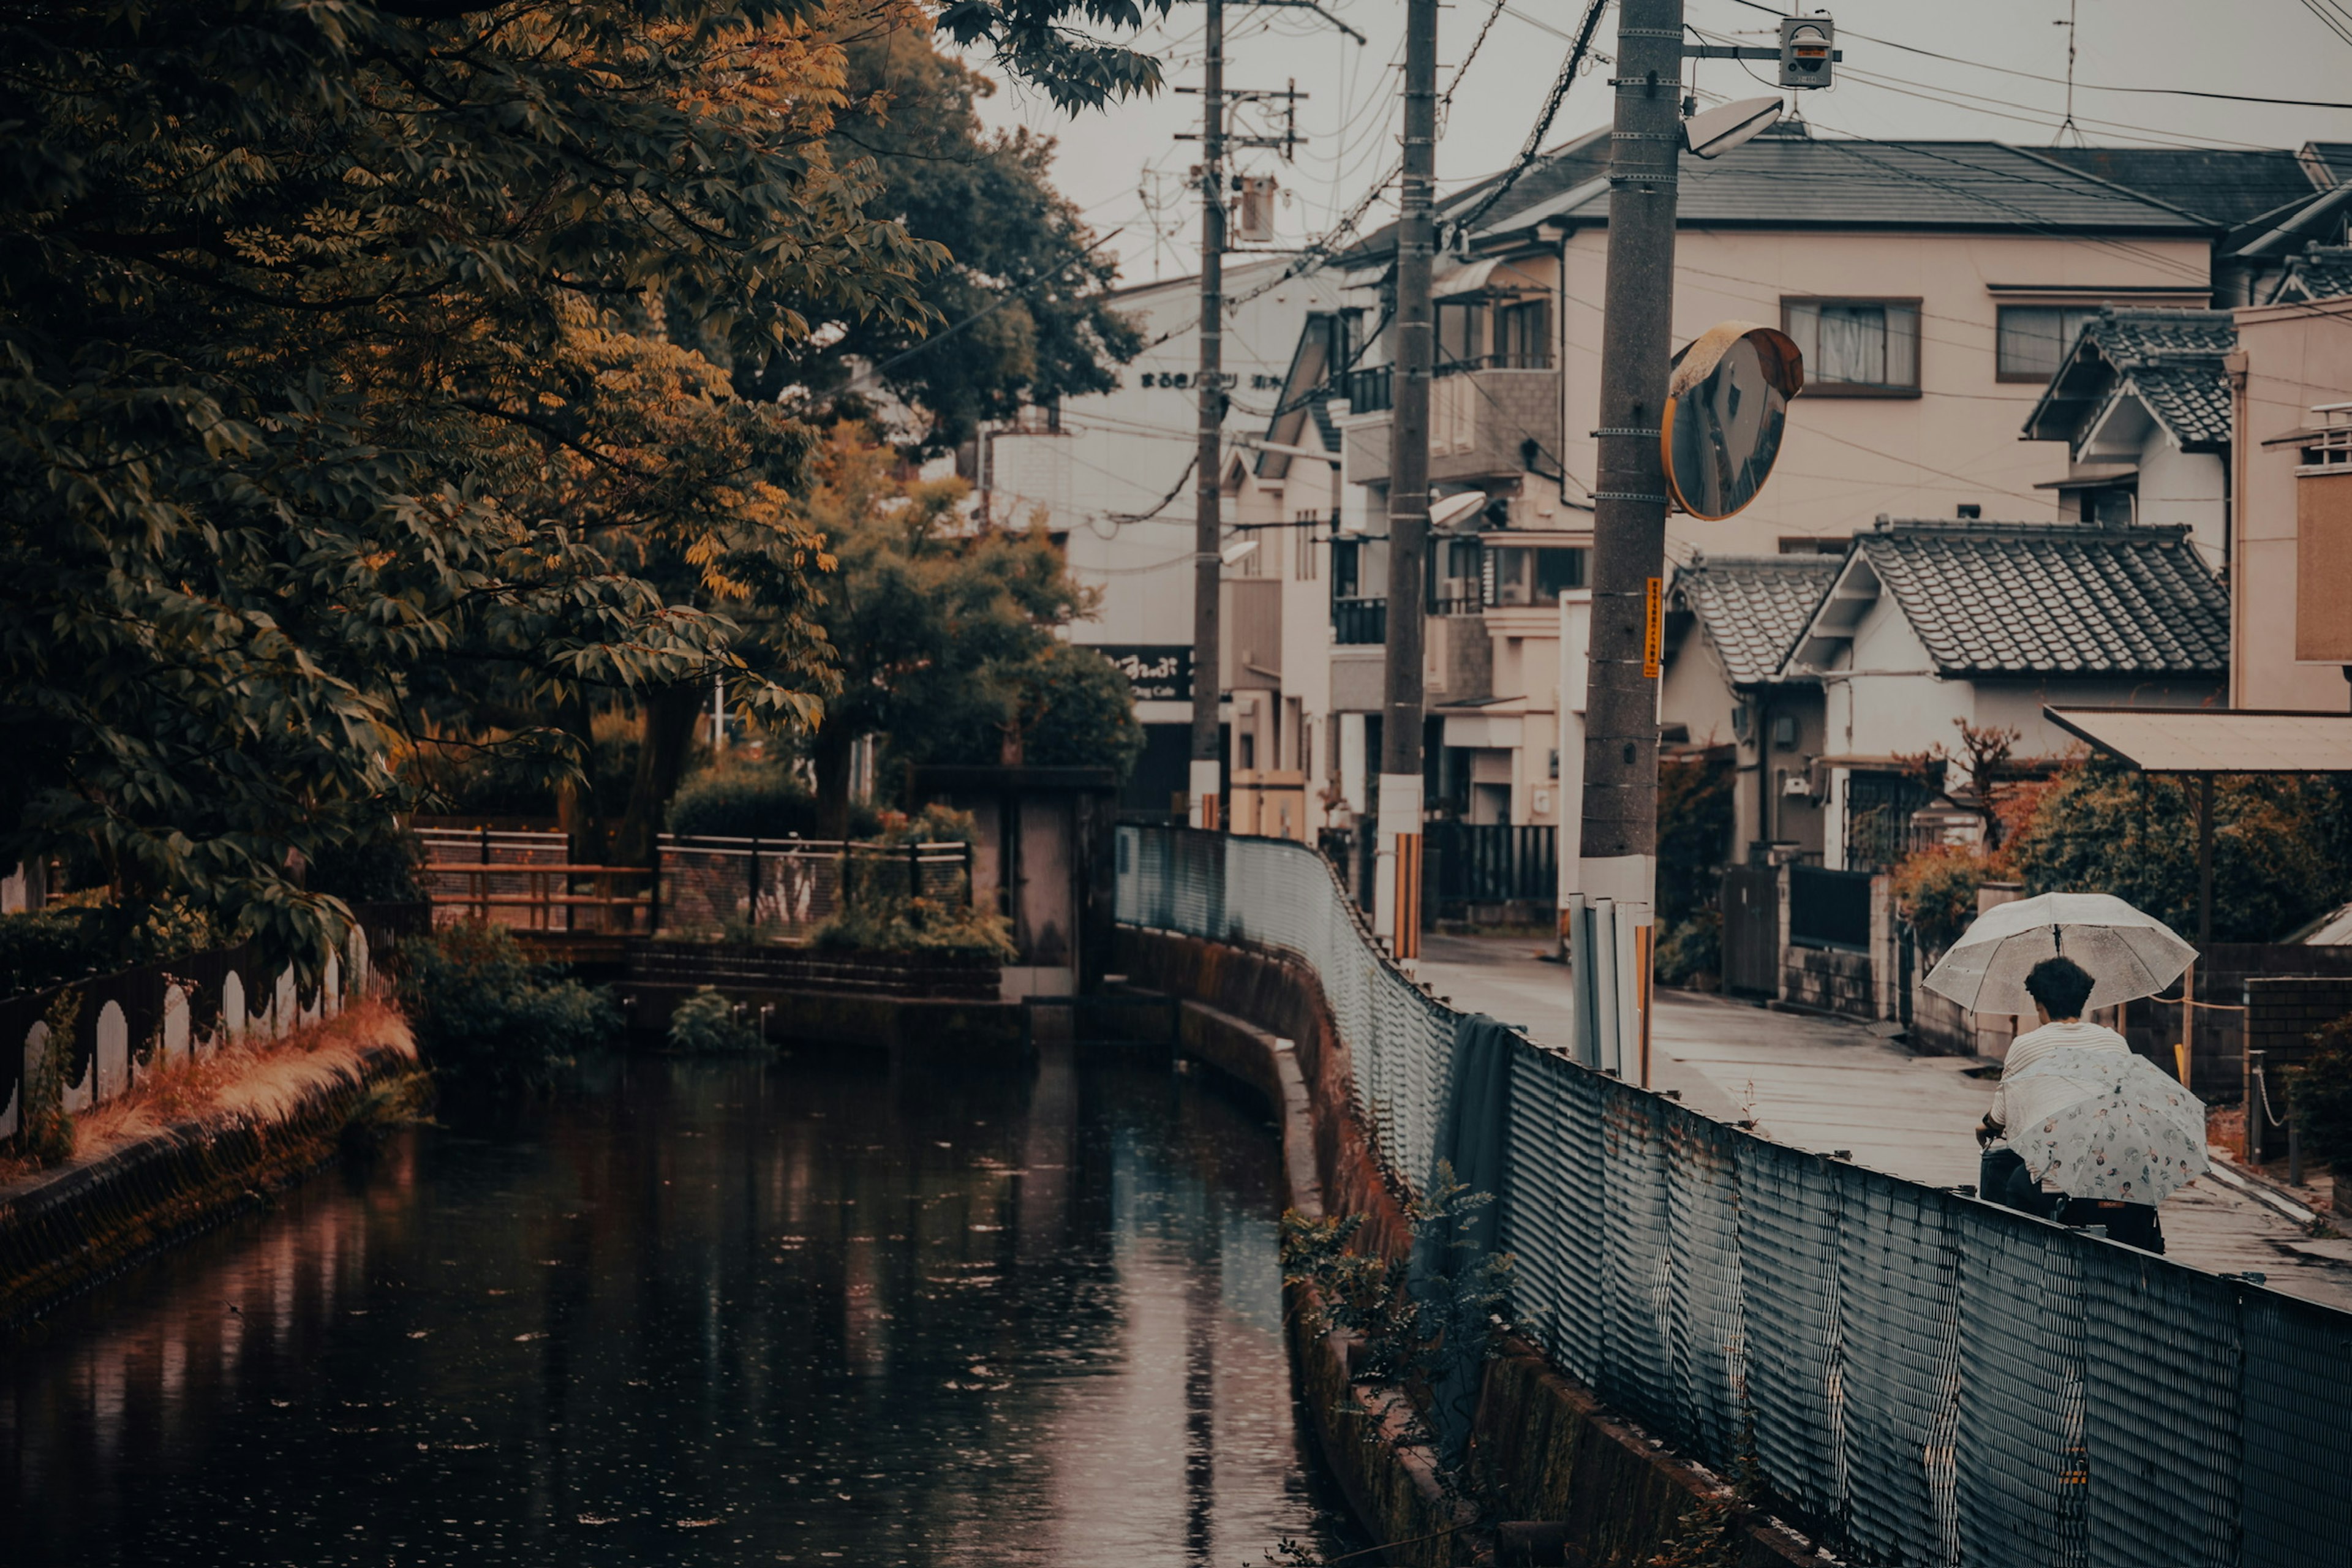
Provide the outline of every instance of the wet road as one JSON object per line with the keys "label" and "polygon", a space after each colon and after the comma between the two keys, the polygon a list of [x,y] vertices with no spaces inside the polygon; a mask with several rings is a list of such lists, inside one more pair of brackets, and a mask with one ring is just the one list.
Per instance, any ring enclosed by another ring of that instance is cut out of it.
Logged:
{"label": "wet road", "polygon": [[1255,1114],[1162,1066],[1049,1052],[1034,1074],[886,1075],[810,1057],[770,1062],[603,1061],[561,1102],[499,1129],[425,1129],[402,1134],[367,1168],[324,1173],[281,1202],[70,1305],[39,1339],[0,1352],[0,1559],[14,1563],[494,1563],[1255,1564],[1284,1535],[1337,1546],[1306,1468],[1279,1328],[1277,1143]]}

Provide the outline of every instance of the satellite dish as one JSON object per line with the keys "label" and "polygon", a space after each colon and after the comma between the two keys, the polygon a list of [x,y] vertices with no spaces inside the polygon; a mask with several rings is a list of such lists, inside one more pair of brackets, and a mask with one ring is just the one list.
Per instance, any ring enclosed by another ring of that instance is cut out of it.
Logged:
{"label": "satellite dish", "polygon": [[1686,148],[1701,159],[1712,159],[1738,146],[1779,121],[1783,110],[1782,101],[1775,96],[1727,103],[1684,121]]}
{"label": "satellite dish", "polygon": [[1670,494],[1687,513],[1711,521],[1731,517],[1751,502],[1769,477],[1780,445],[1788,400],[1802,391],[1802,357],[1795,342],[1778,330],[1748,322],[1732,321],[1717,325],[1687,346],[1674,364],[1661,430],[1662,455]]}
{"label": "satellite dish", "polygon": [[1433,501],[1429,508],[1429,525],[1433,528],[1446,528],[1483,509],[1488,502],[1489,497],[1483,491],[1470,490]]}

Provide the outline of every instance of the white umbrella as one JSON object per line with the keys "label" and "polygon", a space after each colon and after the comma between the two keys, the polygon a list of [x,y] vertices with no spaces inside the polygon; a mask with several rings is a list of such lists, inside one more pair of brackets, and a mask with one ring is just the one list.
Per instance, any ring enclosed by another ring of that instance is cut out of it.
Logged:
{"label": "white umbrella", "polygon": [[2154,1205],[2208,1168],[2204,1104],[2145,1058],[2113,1050],[2064,1047],[2035,1061],[2003,1085],[2010,1120],[2005,1140],[2037,1180],[2073,1197]]}
{"label": "white umbrella", "polygon": [[2095,982],[2086,1007],[2103,1007],[2158,993],[2180,975],[2196,956],[2194,948],[2163,923],[2111,894],[2053,893],[2002,904],[1979,917],[1927,975],[1925,985],[1972,1012],[2031,1016],[2035,1007],[2022,983],[2039,962],[2062,954],[2082,966]]}

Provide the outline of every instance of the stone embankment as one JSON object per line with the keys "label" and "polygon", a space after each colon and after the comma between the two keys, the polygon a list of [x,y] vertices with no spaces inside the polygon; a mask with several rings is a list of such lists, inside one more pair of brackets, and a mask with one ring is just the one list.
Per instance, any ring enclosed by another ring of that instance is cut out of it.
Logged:
{"label": "stone embankment", "polygon": [[65,1163],[0,1184],[0,1333],[21,1331],[75,1296],[161,1250],[268,1201],[270,1195],[335,1157],[356,1117],[366,1119],[387,1102],[413,1104],[424,1095],[425,1077],[412,1037],[394,1014],[370,1006],[321,1027],[316,1041],[282,1041],[208,1094],[205,1109],[168,1121],[135,1097],[118,1114],[85,1131],[80,1150]]}
{"label": "stone embankment", "polygon": [[[1728,1510],[1738,1521],[1732,1555],[1707,1559],[1744,1568],[1780,1568],[1824,1562],[1796,1537],[1729,1501],[1721,1479],[1679,1461],[1605,1410],[1594,1394],[1559,1374],[1533,1347],[1515,1342],[1488,1366],[1477,1414],[1474,1462],[1490,1476],[1506,1519],[1481,1521],[1467,1500],[1448,1494],[1433,1455],[1405,1438],[1397,1392],[1350,1376],[1349,1334],[1312,1332],[1310,1304],[1286,1291],[1303,1404],[1331,1469],[1381,1551],[1364,1560],[1433,1568],[1472,1563],[1572,1563],[1628,1568],[1652,1562],[1700,1510]],[[1172,933],[1120,929],[1118,963],[1132,985],[1183,999],[1181,1050],[1255,1090],[1280,1121],[1289,1205],[1307,1218],[1360,1214],[1359,1246],[1402,1265],[1412,1240],[1405,1204],[1354,1110],[1349,1057],[1312,970],[1286,955],[1212,943]]]}

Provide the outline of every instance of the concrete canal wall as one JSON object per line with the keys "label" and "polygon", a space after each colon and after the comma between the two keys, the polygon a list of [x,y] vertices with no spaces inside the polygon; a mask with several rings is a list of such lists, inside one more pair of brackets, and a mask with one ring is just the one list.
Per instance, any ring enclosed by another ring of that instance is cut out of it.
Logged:
{"label": "concrete canal wall", "polygon": [[380,1090],[420,1089],[424,1072],[404,1026],[386,1014],[366,1037],[328,1042],[308,1055],[273,1058],[247,1079],[226,1085],[211,1109],[165,1126],[127,1130],[59,1165],[0,1186],[0,1334],[20,1331],[65,1301],[157,1252],[268,1202],[269,1195],[336,1157],[352,1119]]}
{"label": "concrete canal wall", "polygon": [[[1445,1495],[1432,1455],[1404,1440],[1393,1393],[1349,1378],[1348,1334],[1313,1335],[1294,1291],[1288,1304],[1303,1403],[1326,1458],[1366,1530],[1387,1550],[1369,1559],[1424,1568],[1477,1562],[1591,1564],[1593,1568],[1634,1568],[1654,1559],[1697,1510],[1728,1507],[1722,1481],[1670,1456],[1521,1343],[1489,1363],[1476,1416],[1474,1462],[1486,1468],[1508,1520],[1486,1529],[1467,1504]],[[1129,984],[1183,999],[1181,1050],[1255,1090],[1280,1119],[1290,1205],[1307,1216],[1363,1215],[1360,1245],[1401,1264],[1411,1244],[1402,1195],[1384,1168],[1356,1110],[1349,1057],[1314,973],[1295,957],[1123,926],[1117,957]],[[1755,1515],[1740,1519],[1732,1554],[1705,1560],[1751,1568],[1824,1562],[1796,1536]]]}

